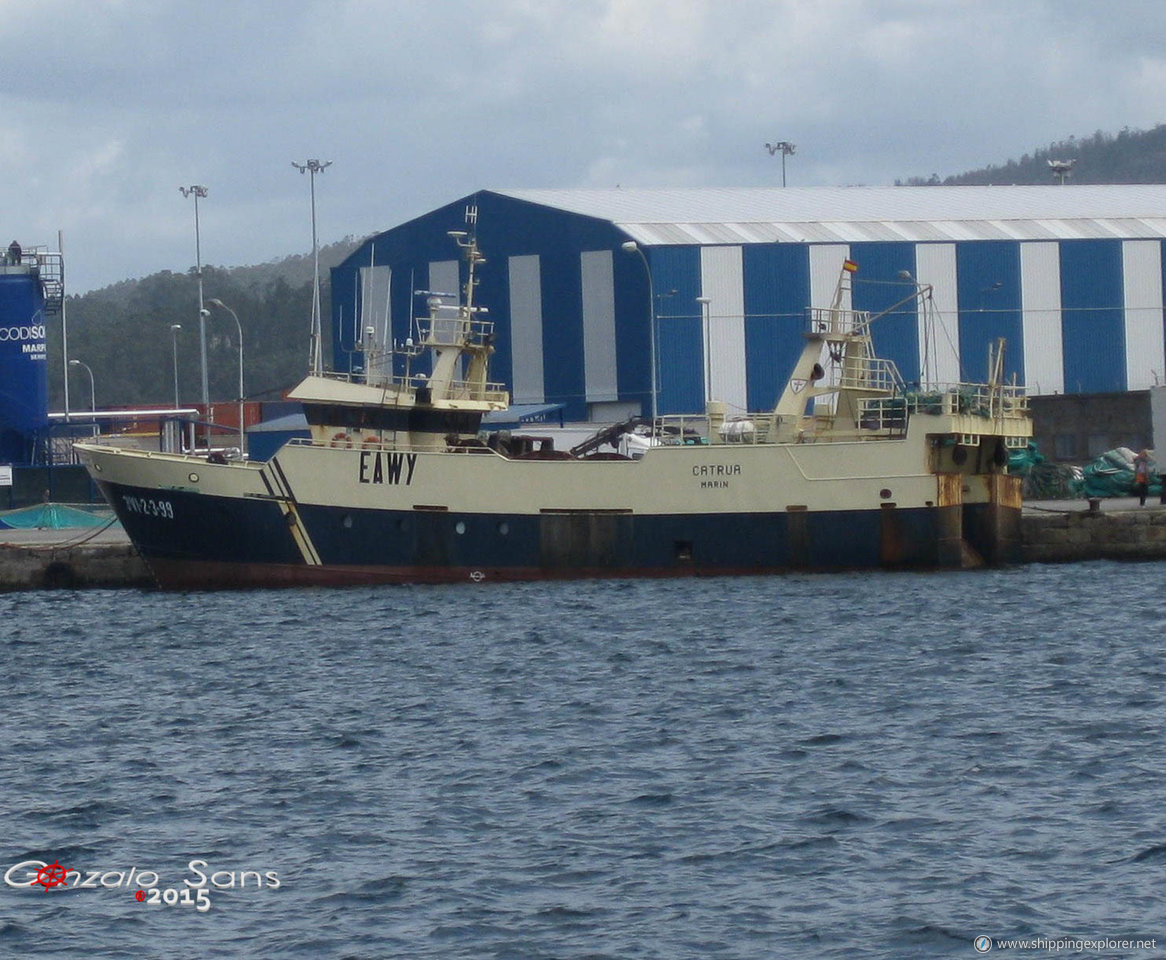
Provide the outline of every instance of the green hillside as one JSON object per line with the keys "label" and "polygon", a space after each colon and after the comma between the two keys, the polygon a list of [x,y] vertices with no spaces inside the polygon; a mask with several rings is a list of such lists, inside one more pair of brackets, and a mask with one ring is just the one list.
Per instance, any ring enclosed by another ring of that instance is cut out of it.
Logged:
{"label": "green hillside", "polygon": [[[201,396],[197,276],[193,269],[184,274],[164,271],[139,280],[129,280],[67,299],[69,358],[81,360],[93,370],[97,405],[101,407],[173,403],[174,397],[174,341],[169,327],[180,324],[177,340],[179,397],[181,404],[196,402]],[[308,253],[261,265],[230,268],[203,266],[204,299],[218,298],[237,313],[244,334],[245,386],[249,399],[275,399],[301,379],[307,369],[312,296],[313,257]],[[238,342],[236,325],[228,312],[211,307],[211,316],[206,320],[209,392],[212,400],[234,400],[238,392]],[[329,312],[328,269],[346,257],[358,244],[350,238],[321,248],[321,303],[326,325]],[[88,376],[75,366],[70,384],[70,407],[86,406],[89,399]],[[63,409],[62,371],[59,362],[49,366],[51,409]],[[60,323],[49,323],[49,356],[61,357]]]}
{"label": "green hillside", "polygon": [[1113,184],[1166,183],[1166,125],[1159,125],[1148,131],[1132,131],[1127,128],[1115,135],[1099,131],[1086,138],[1070,137],[1005,163],[942,178],[937,174],[896,181],[896,185],[916,186],[935,185],[1020,185],[1045,184],[1058,182],[1048,161],[1073,161],[1067,184]]}

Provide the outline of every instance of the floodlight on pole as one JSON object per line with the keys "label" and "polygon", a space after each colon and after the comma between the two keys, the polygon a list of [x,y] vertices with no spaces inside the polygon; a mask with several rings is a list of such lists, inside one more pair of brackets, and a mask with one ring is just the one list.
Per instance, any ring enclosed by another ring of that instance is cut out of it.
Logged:
{"label": "floodlight on pole", "polygon": [[1060,160],[1049,159],[1047,162],[1053,175],[1058,178],[1060,185],[1064,185],[1066,178],[1071,175],[1072,169],[1076,162],[1076,159]]}
{"label": "floodlight on pole", "polygon": [[244,407],[244,356],[242,327],[238,317],[234,310],[217,298],[213,298],[206,301],[211,305],[228,312],[234,320],[237,328],[238,342],[238,391],[239,445],[240,457],[245,456]]}
{"label": "floodlight on pole", "polygon": [[314,180],[316,175],[331,165],[332,161],[321,162],[317,159],[309,159],[302,164],[292,160],[292,165],[302,173],[310,173],[311,191],[312,241],[313,247],[314,270],[312,314],[310,344],[309,371],[317,376],[322,373],[322,354],[321,350],[322,330],[320,300],[319,265]]}
{"label": "floodlight on pole", "polygon": [[712,399],[711,384],[711,298],[704,296],[696,298],[696,302],[701,305],[704,337],[705,383],[705,397],[706,405]]}
{"label": "floodlight on pole", "polygon": [[196,237],[196,273],[198,288],[198,307],[200,346],[201,378],[201,397],[204,417],[213,422],[213,411],[210,407],[209,398],[209,391],[205,318],[207,314],[204,308],[201,262],[199,211],[198,199],[207,197],[208,191],[206,186],[196,184],[188,187],[178,187],[185,198],[193,196],[194,202]]}
{"label": "floodlight on pole", "polygon": [[782,183],[783,189],[786,185],[786,157],[793,155],[796,151],[796,145],[788,141],[779,141],[773,144],[766,143],[765,146],[771,156],[780,152],[782,156]]}
{"label": "floodlight on pole", "polygon": [[70,413],[70,407],[68,377],[68,337],[67,302],[65,279],[65,260],[63,246],[63,232],[58,230],[58,251],[60,255],[61,267],[61,317],[63,373],[63,395],[65,422],[69,423]]}
{"label": "floodlight on pole", "polygon": [[[91,368],[83,362],[77,359],[70,359],[68,362],[69,366],[78,366],[84,368],[88,374],[90,380],[91,390],[91,413],[96,414],[95,391],[95,387],[94,376]],[[94,419],[92,431],[95,438],[98,431],[96,419]]]}
{"label": "floodlight on pole", "polygon": [[178,370],[177,347],[177,334],[182,329],[181,324],[170,324],[170,330],[172,337],[173,370],[174,390],[174,404],[176,411],[179,406],[179,391]]}
{"label": "floodlight on pole", "polygon": [[643,265],[648,283],[649,293],[650,323],[650,364],[651,368],[650,389],[650,415],[654,426],[657,415],[657,405],[656,312],[656,303],[652,273],[647,259],[643,251],[633,239],[621,243],[621,249],[630,255],[638,255]]}
{"label": "floodlight on pole", "polygon": [[68,362],[70,366],[78,366],[84,368],[88,374],[91,385],[91,412],[96,412],[94,378],[91,368],[83,362],[77,359],[72,359]]}

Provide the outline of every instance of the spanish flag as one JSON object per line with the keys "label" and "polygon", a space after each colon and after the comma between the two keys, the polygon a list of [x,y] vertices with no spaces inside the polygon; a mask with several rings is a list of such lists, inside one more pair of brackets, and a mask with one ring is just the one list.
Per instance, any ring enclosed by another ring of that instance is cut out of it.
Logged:
{"label": "spanish flag", "polygon": [[848,272],[853,273],[858,271],[858,265],[854,260],[846,259],[842,265],[844,270]]}

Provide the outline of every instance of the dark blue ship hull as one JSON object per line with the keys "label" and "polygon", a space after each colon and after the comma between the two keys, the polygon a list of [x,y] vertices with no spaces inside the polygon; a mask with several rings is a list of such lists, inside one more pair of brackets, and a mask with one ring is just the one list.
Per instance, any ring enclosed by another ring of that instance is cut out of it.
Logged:
{"label": "dark blue ship hull", "polygon": [[161,586],[172,588],[195,588],[556,579],[564,578],[719,575],[888,568],[936,568],[965,566],[970,553],[994,563],[1019,560],[1018,517],[990,505],[901,509],[886,503],[876,510],[786,511],[767,513],[645,514],[617,511],[573,511],[507,515],[430,510],[371,510],[303,504],[290,516],[275,499],[218,497],[184,491],[138,488],[102,481],[101,488]]}

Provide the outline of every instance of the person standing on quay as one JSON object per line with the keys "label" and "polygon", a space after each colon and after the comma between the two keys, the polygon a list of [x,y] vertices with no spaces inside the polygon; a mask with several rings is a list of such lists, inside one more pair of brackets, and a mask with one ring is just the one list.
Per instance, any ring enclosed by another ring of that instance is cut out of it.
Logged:
{"label": "person standing on quay", "polygon": [[1134,475],[1134,491],[1139,497],[1141,506],[1145,506],[1148,489],[1150,473],[1150,458],[1148,449],[1144,449],[1133,459]]}

